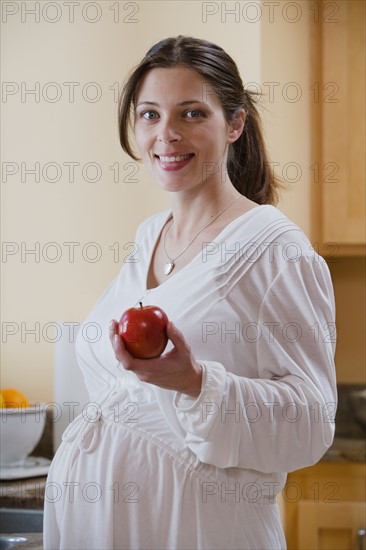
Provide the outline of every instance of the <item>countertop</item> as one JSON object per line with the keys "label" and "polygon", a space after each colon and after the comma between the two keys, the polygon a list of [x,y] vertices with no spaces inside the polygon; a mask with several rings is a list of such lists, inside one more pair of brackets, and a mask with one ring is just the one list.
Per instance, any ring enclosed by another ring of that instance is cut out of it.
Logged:
{"label": "countertop", "polygon": [[43,535],[39,533],[31,533],[27,534],[21,533],[23,534],[19,534],[19,537],[27,538],[27,541],[9,547],[15,550],[43,550]]}
{"label": "countertop", "polygon": [[[0,508],[22,508],[43,510],[45,491],[47,476],[8,481],[0,481]],[[12,536],[26,537],[26,541],[11,547],[12,548],[22,550],[43,550],[43,533],[11,533]],[[0,537],[5,537],[6,535],[0,533]]]}
{"label": "countertop", "polygon": [[43,477],[38,477],[26,479],[0,481],[0,508],[22,508],[43,509],[45,491],[47,476],[41,476]]}

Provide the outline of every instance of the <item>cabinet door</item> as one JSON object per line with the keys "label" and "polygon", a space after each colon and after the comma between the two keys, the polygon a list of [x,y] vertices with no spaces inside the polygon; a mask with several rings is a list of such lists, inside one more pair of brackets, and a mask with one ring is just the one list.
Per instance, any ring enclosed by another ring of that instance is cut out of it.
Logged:
{"label": "cabinet door", "polygon": [[346,502],[326,503],[302,500],[298,504],[298,550],[357,550],[365,548],[361,543],[358,533],[359,530],[366,528],[366,504],[363,502]]}
{"label": "cabinet door", "polygon": [[[322,242],[335,242],[339,247],[357,245],[362,246],[365,242],[365,20],[365,2],[356,0],[338,0],[334,2],[323,2],[322,41],[322,124],[323,128],[322,137],[323,195],[322,206]],[[332,17],[328,12],[332,9]]]}

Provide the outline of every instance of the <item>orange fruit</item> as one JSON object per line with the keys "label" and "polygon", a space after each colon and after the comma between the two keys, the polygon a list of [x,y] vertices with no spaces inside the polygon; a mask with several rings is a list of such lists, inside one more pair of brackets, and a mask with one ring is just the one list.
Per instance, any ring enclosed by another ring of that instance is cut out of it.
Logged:
{"label": "orange fruit", "polygon": [[21,407],[28,408],[30,405],[29,401],[23,393],[18,390],[11,388],[6,389],[1,389],[1,392],[3,400],[3,407],[12,408],[16,408]]}

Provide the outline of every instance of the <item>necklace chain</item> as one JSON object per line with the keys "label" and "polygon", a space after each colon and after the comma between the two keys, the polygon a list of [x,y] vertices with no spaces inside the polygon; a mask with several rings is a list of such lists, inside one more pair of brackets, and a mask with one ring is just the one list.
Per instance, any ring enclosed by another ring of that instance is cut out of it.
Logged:
{"label": "necklace chain", "polygon": [[182,255],[186,252],[186,251],[193,243],[202,232],[207,228],[220,216],[239,198],[239,196],[235,198],[222,210],[207,224],[201,229],[182,251],[178,255],[173,258],[171,258],[166,249],[166,237],[169,231],[173,224],[174,220],[172,218],[172,222],[166,231],[164,237],[163,241],[163,245],[164,251],[169,261],[165,263],[164,268],[164,274],[169,275],[173,270],[175,266],[175,261]]}

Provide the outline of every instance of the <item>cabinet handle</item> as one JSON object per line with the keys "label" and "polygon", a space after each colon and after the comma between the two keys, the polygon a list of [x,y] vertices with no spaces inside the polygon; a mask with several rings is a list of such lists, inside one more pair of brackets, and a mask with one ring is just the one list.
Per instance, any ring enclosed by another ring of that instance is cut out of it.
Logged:
{"label": "cabinet handle", "polygon": [[357,531],[358,545],[359,550],[364,550],[364,542],[365,538],[366,530],[361,528]]}

